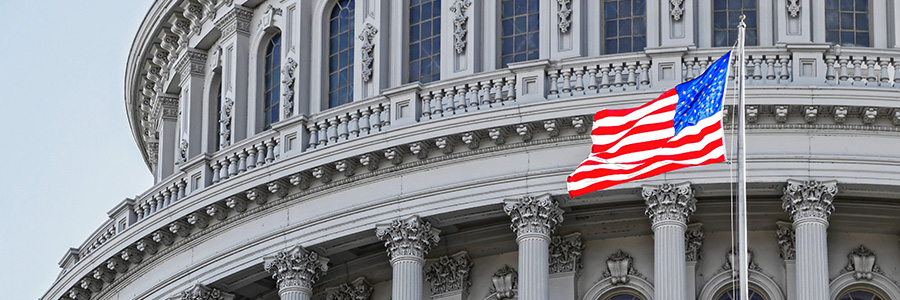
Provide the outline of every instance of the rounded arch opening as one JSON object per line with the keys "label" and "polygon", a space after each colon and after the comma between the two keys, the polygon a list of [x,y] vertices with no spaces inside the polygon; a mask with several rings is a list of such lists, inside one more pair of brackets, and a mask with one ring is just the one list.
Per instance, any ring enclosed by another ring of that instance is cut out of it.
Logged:
{"label": "rounded arch opening", "polygon": [[[587,291],[582,299],[587,300],[653,300],[653,285],[643,278],[632,275],[627,275],[628,280],[626,284],[614,284],[611,278],[606,278],[598,282]],[[629,294],[633,298],[627,298]]]}
{"label": "rounded arch opening", "polygon": [[[752,291],[754,288],[763,300],[784,300],[786,299],[782,290],[776,282],[769,276],[757,270],[749,270],[749,276],[748,280]],[[703,287],[699,295],[698,299],[713,299],[718,300],[720,296],[737,287],[736,284],[732,287],[733,281],[733,270],[726,270],[714,275]],[[758,298],[750,298],[755,300]]]}
{"label": "rounded arch opening", "polygon": [[[854,277],[854,272],[847,272],[833,279],[830,284],[830,293],[833,300],[850,299],[856,299],[848,296],[863,296],[867,292],[884,300],[893,299],[900,299],[900,287],[895,283],[884,275],[876,273],[872,273],[872,279],[868,280],[861,280]],[[858,298],[862,300],[867,298]],[[870,300],[880,299],[874,298]]]}

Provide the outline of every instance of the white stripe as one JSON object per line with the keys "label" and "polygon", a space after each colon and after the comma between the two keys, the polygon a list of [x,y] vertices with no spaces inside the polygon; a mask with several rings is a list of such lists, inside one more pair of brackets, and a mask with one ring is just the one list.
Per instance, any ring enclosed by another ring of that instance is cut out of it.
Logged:
{"label": "white stripe", "polygon": [[673,121],[675,114],[674,110],[651,115],[648,115],[637,122],[631,127],[615,133],[611,132],[602,134],[592,134],[591,136],[593,145],[603,145],[611,143],[624,136],[631,133],[630,130],[638,126],[668,122],[672,129],[668,136],[670,137],[674,135],[674,128]]}
{"label": "white stripe", "polygon": [[[703,147],[691,150],[691,145],[700,144],[704,145],[717,139],[723,139],[723,130],[719,129],[707,135],[700,141],[693,143],[683,145],[673,148],[657,148],[627,153],[608,159],[619,163],[632,162],[645,159],[658,155],[667,155],[699,150]],[[670,138],[674,132],[674,129],[668,129],[651,132],[645,135],[641,134],[642,139],[627,137],[613,147],[601,153],[614,153],[623,147],[651,140],[661,139],[667,137],[662,135],[667,133]],[[696,125],[687,127],[678,134],[678,139],[699,134],[705,128],[716,125],[720,122],[714,116],[702,120]],[[674,142],[673,139],[668,142]]]}
{"label": "white stripe", "polygon": [[595,129],[601,126],[619,126],[628,122],[639,119],[663,107],[676,104],[678,100],[677,94],[666,98],[656,100],[653,104],[634,111],[624,116],[608,116],[594,122],[592,129]]}
{"label": "white stripe", "polygon": [[[586,178],[578,181],[566,183],[569,191],[584,189],[593,184],[605,181],[620,181],[627,180],[652,171],[658,168],[674,163],[690,165],[691,164],[698,164],[708,160],[716,158],[724,155],[724,146],[717,148],[703,156],[698,158],[679,161],[668,160],[656,162],[638,171],[630,173],[609,175],[597,178]],[[571,174],[573,175],[581,172],[581,167]]]}
{"label": "white stripe", "polygon": [[717,130],[717,131],[705,136],[699,142],[685,144],[672,148],[663,148],[649,149],[644,151],[632,152],[606,159],[609,163],[628,164],[643,160],[649,159],[656,156],[676,155],[682,153],[697,151],[701,150],[709,144],[714,142],[723,138],[722,134],[723,130]]}
{"label": "white stripe", "polygon": [[722,119],[722,113],[720,109],[720,111],[709,117],[699,120],[697,124],[695,125],[683,128],[681,132],[677,136],[673,137],[670,141],[676,141],[686,136],[698,134],[702,129],[707,127],[715,123],[720,123]]}

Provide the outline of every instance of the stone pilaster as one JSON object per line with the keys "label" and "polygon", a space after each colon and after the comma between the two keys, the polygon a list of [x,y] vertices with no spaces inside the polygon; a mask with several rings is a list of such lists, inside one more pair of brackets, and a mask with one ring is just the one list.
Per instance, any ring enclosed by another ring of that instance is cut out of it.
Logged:
{"label": "stone pilaster", "polygon": [[431,285],[431,289],[432,299],[449,300],[463,300],[467,298],[468,290],[471,285],[470,276],[473,263],[471,261],[466,251],[461,251],[450,256],[443,256],[435,261],[425,269],[425,278]]}
{"label": "stone pilaster", "polygon": [[424,257],[439,240],[438,235],[440,231],[432,227],[430,223],[422,220],[417,215],[404,219],[398,219],[388,224],[379,224],[376,231],[378,238],[384,240],[393,270],[392,287],[392,300],[409,300],[420,299],[423,291],[423,269],[425,261]]}
{"label": "stone pilaster", "polygon": [[777,227],[776,232],[778,240],[780,252],[780,257],[784,260],[787,280],[786,289],[787,295],[789,299],[795,299],[797,295],[796,294],[797,274],[796,266],[795,235],[792,223],[790,222],[779,221],[775,223]]}
{"label": "stone pilaster", "polygon": [[234,295],[229,294],[215,288],[210,288],[205,286],[201,284],[197,284],[181,292],[179,300],[230,300],[234,298]]}
{"label": "stone pilaster", "polygon": [[534,197],[529,196],[519,199],[507,199],[504,203],[504,210],[511,218],[511,229],[517,234],[519,272],[518,283],[520,300],[549,300],[549,253],[550,235],[563,220],[563,212],[549,194],[545,194]]}
{"label": "stone pilaster", "polygon": [[702,230],[702,223],[694,223],[688,225],[685,234],[685,250],[686,272],[687,299],[696,299],[697,286],[696,281],[696,268],[697,262],[701,259],[702,253],[701,249],[703,244],[704,234]]}
{"label": "stone pilaster", "polygon": [[582,257],[584,246],[581,237],[581,233],[576,232],[563,236],[552,236],[549,248],[549,268],[550,272],[549,285],[549,290],[550,294],[559,299],[576,299],[577,274],[583,266],[582,261]]}
{"label": "stone pilaster", "polygon": [[814,180],[802,181],[789,179],[784,189],[783,202],[783,208],[791,215],[795,237],[796,259],[796,274],[804,274],[797,277],[796,291],[804,291],[797,293],[797,300],[830,299],[828,272],[827,237],[828,218],[833,210],[832,200],[838,190],[836,181],[819,182]]}
{"label": "stone pilaster", "polygon": [[280,300],[309,300],[312,295],[312,289],[316,281],[319,277],[324,275],[327,270],[328,259],[320,256],[316,252],[307,250],[298,245],[278,253],[264,258],[264,267],[266,271],[272,273],[278,284]]}
{"label": "stone pilaster", "polygon": [[657,186],[643,186],[642,195],[647,205],[646,214],[651,218],[654,235],[654,253],[655,299],[685,300],[687,296],[685,237],[686,224],[695,209],[696,201],[690,182],[678,184],[671,184],[667,183]]}
{"label": "stone pilaster", "polygon": [[332,287],[325,290],[327,295],[326,300],[370,300],[373,292],[372,285],[363,277],[359,277],[352,282],[341,284],[340,286]]}

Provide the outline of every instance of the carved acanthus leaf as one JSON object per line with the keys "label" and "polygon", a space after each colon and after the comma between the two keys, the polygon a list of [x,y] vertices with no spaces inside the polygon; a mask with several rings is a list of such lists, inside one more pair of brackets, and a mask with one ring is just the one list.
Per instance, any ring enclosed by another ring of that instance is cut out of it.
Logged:
{"label": "carved acanthus leaf", "polygon": [[576,232],[565,236],[552,236],[549,248],[549,266],[550,274],[572,272],[577,272],[583,267],[582,262],[582,252],[584,248],[581,237],[581,234]]}
{"label": "carved acanthus leaf", "polygon": [[366,23],[359,36],[358,39],[363,42],[361,46],[362,52],[362,78],[365,83],[371,80],[373,73],[374,51],[375,46],[374,41],[375,36],[378,32],[378,29],[374,27],[371,23]]}
{"label": "carved acanthus leaf", "polygon": [[180,300],[224,300],[226,299],[223,294],[223,292],[218,289],[210,288],[200,284],[196,284],[193,286],[183,291],[182,291]]}
{"label": "carved acanthus leaf", "polygon": [[298,245],[288,249],[284,250],[276,254],[264,258],[264,269],[271,274],[276,279],[280,289],[291,286],[303,287],[311,289],[320,276],[324,275],[328,268],[328,259],[320,256],[317,252],[307,250]]}
{"label": "carved acanthus leaf", "polygon": [[832,203],[834,197],[838,190],[837,181],[828,181],[820,182],[815,180],[803,181],[789,179],[784,189],[783,202],[783,207],[792,217],[794,221],[804,218],[810,217],[819,218],[827,220],[834,208]]}
{"label": "carved acanthus leaf", "polygon": [[651,185],[642,186],[642,195],[647,205],[646,215],[651,218],[653,225],[665,221],[674,221],[682,223],[687,223],[696,208],[696,200],[694,197],[694,191],[689,182],[675,184],[665,183],[657,186]]}
{"label": "carved acanthus leaf", "polygon": [[677,21],[681,20],[682,16],[683,16],[684,12],[683,4],[684,0],[670,0],[670,2],[672,6],[671,11],[670,13],[673,19],[673,20]]}
{"label": "carved acanthus leaf", "polygon": [[433,295],[436,295],[453,291],[460,291],[465,294],[471,285],[471,281],[469,280],[472,264],[465,250],[451,256],[442,256],[434,263],[425,268],[424,273],[426,279],[431,285],[431,291]]}
{"label": "carved acanthus leaf", "polygon": [[326,300],[370,300],[373,290],[372,286],[362,276],[352,282],[343,284],[337,287],[330,288],[326,290],[327,294]]}
{"label": "carved acanthus leaf", "polygon": [[686,261],[698,261],[701,257],[701,249],[703,244],[704,234],[702,230],[702,223],[696,223],[688,225],[688,230],[685,231],[685,249],[686,247],[685,255]]}
{"label": "carved acanthus leaf", "polygon": [[793,228],[792,223],[788,222],[780,222],[776,222],[777,228],[776,232],[780,251],[780,257],[785,260],[795,260],[795,232]]}
{"label": "carved acanthus leaf", "polygon": [[467,26],[468,16],[466,15],[466,11],[472,4],[471,0],[456,0],[450,7],[450,11],[455,14],[453,19],[454,27],[455,50],[457,54],[462,54],[465,50],[467,42],[466,40],[467,32]]}
{"label": "carved acanthus leaf", "polygon": [[557,17],[558,15],[558,23],[559,29],[561,33],[566,33],[571,25],[571,17],[572,11],[571,4],[571,0],[557,0],[558,8]]}
{"label": "carved acanthus leaf", "polygon": [[511,228],[518,236],[534,233],[549,236],[558,226],[563,220],[563,211],[549,193],[537,196],[526,196],[520,199],[507,199],[504,203],[504,210],[511,218]]}
{"label": "carved acanthus leaf", "polygon": [[417,216],[413,216],[406,219],[396,219],[389,224],[382,224],[377,227],[376,234],[379,239],[383,240],[388,254],[392,260],[402,258],[412,257],[418,259],[424,259],[424,257],[439,240],[439,230],[432,227],[430,223],[421,219]]}

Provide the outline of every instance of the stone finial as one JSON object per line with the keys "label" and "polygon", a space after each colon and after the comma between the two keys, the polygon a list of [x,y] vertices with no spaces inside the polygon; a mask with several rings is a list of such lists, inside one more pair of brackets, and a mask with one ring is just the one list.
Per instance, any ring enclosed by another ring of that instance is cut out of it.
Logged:
{"label": "stone finial", "polygon": [[789,179],[784,189],[783,202],[783,208],[789,213],[795,222],[800,219],[811,217],[827,220],[834,208],[832,203],[834,197],[838,190],[837,181],[834,180],[821,182],[814,180],[804,181]]}
{"label": "stone finial", "polygon": [[464,294],[468,292],[468,288],[472,285],[469,277],[471,273],[472,263],[466,251],[461,251],[451,256],[442,256],[434,263],[425,268],[424,273],[426,279],[431,285],[431,291],[432,295],[437,295],[450,292],[460,292]]}
{"label": "stone finial", "polygon": [[580,233],[576,232],[565,236],[552,236],[549,248],[549,258],[550,262],[549,266],[550,274],[572,272],[578,272],[582,267],[582,252],[584,248]]}
{"label": "stone finial", "polygon": [[853,277],[858,280],[871,280],[873,276],[872,273],[877,273],[883,275],[883,271],[876,265],[876,255],[869,249],[863,245],[858,246],[860,247],[854,249],[848,256],[848,264],[841,273],[850,272],[854,272]]}
{"label": "stone finial", "polygon": [[492,285],[489,290],[490,295],[490,299],[502,300],[507,299],[513,299],[516,295],[518,279],[518,274],[516,270],[506,265],[493,274],[492,278]]}
{"label": "stone finial", "polygon": [[603,278],[611,277],[611,283],[614,285],[626,284],[630,281],[628,275],[643,278],[643,275],[634,269],[633,264],[634,260],[631,255],[625,252],[621,250],[621,249],[609,256],[606,262],[608,269],[602,274]]}
{"label": "stone finial", "polygon": [[430,251],[431,247],[438,243],[440,230],[433,228],[429,222],[423,220],[417,216],[412,216],[405,219],[396,219],[388,224],[379,224],[376,229],[376,234],[378,238],[385,241],[385,246],[392,261],[396,259],[411,257],[420,260],[424,260],[424,256]]}
{"label": "stone finial", "polygon": [[791,222],[776,221],[777,228],[776,232],[778,240],[780,251],[780,257],[785,260],[795,260],[795,239],[795,232]]}
{"label": "stone finial", "polygon": [[511,217],[511,229],[519,236],[533,233],[548,236],[556,230],[556,227],[563,222],[563,210],[559,208],[558,202],[552,199],[549,193],[537,196],[526,196],[520,199],[507,199],[504,203],[504,211]]}
{"label": "stone finial", "polygon": [[195,285],[181,292],[180,300],[226,300],[224,293],[218,289],[212,288],[207,287],[201,284],[195,284]]}
{"label": "stone finial", "polygon": [[337,287],[333,287],[326,290],[327,295],[326,300],[370,300],[373,290],[371,284],[362,277],[360,277],[353,281],[354,282],[345,283]]}
{"label": "stone finial", "polygon": [[320,276],[323,276],[328,269],[328,259],[320,256],[317,252],[306,250],[301,245],[297,245],[291,248],[286,249],[276,254],[264,257],[264,269],[271,274],[277,281],[279,289],[290,287],[298,287],[311,289]]}
{"label": "stone finial", "polygon": [[685,257],[686,261],[692,261],[697,262],[701,257],[701,249],[703,244],[704,234],[702,230],[702,223],[695,223],[688,225],[688,228],[685,232]]}
{"label": "stone finial", "polygon": [[688,222],[689,218],[695,210],[697,201],[694,197],[694,191],[689,181],[684,183],[676,184],[667,183],[660,185],[645,185],[642,189],[642,195],[645,200],[648,207],[645,212],[654,225],[666,221],[675,221],[683,224]]}

